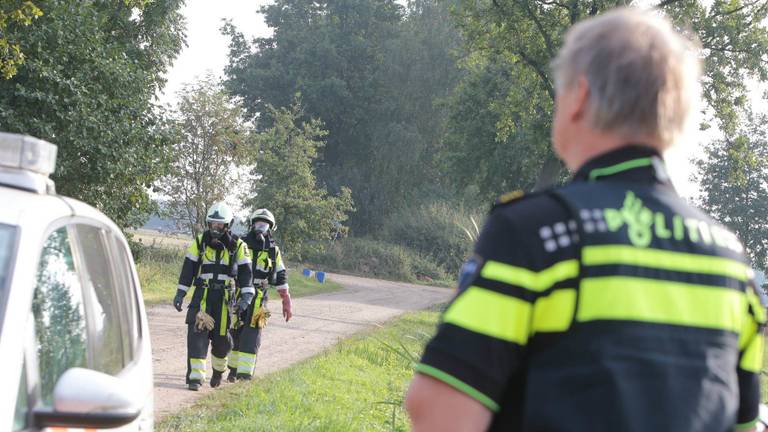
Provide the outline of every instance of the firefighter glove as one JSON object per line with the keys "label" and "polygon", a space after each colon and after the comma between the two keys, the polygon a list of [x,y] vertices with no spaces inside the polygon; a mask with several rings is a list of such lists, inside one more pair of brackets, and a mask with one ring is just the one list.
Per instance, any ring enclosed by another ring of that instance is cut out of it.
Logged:
{"label": "firefighter glove", "polygon": [[240,298],[237,303],[237,307],[238,311],[242,312],[246,311],[250,304],[254,296],[254,293],[241,293]]}
{"label": "firefighter glove", "polygon": [[183,299],[186,293],[186,292],[180,289],[177,289],[177,292],[174,298],[173,303],[173,304],[177,311],[181,312],[182,310]]}

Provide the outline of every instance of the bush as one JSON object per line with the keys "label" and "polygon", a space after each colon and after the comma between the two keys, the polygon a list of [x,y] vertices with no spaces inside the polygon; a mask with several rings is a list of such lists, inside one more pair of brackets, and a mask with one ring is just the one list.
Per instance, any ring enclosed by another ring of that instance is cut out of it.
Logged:
{"label": "bush", "polygon": [[453,275],[458,274],[459,268],[472,252],[477,231],[472,220],[480,227],[483,219],[480,212],[476,210],[469,211],[460,206],[452,205],[445,202],[436,202],[422,205],[414,209],[405,209],[390,215],[380,235],[382,240],[395,244],[401,244],[426,256],[443,268],[444,272]]}
{"label": "bush", "polygon": [[368,277],[411,282],[422,281],[428,282],[437,281],[445,283],[451,280],[448,274],[437,264],[415,252],[404,247],[370,239],[353,237],[339,240],[326,248],[324,252],[306,252],[304,255],[308,264],[313,264],[330,271],[347,272]]}

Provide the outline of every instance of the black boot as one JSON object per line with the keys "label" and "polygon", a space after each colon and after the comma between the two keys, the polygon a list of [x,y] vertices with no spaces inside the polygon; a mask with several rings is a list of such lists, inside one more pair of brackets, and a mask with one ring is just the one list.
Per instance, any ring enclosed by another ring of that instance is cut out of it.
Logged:
{"label": "black boot", "polygon": [[238,373],[236,377],[238,381],[239,380],[251,380],[252,378],[250,374],[242,373]]}
{"label": "black boot", "polygon": [[223,372],[214,370],[212,376],[210,380],[210,386],[213,388],[218,387],[221,383]]}
{"label": "black boot", "polygon": [[197,380],[190,380],[188,384],[188,389],[194,391],[198,391],[201,385],[201,382]]}
{"label": "black boot", "polygon": [[227,381],[231,383],[234,383],[236,380],[237,372],[237,368],[229,368],[229,372],[227,377]]}

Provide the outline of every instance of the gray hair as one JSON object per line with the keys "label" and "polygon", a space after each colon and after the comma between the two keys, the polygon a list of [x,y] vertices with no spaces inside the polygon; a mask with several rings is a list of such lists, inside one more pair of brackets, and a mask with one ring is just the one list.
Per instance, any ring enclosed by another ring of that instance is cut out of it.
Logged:
{"label": "gray hair", "polygon": [[699,106],[701,63],[697,54],[699,46],[697,42],[687,39],[673,29],[669,21],[656,12],[650,12],[632,8],[619,8],[576,24],[567,33],[564,45],[552,64],[557,92],[572,87],[582,75],[589,84],[588,113],[593,128],[634,136],[640,135],[658,138],[664,148],[676,142],[679,135],[685,131],[693,111]]}

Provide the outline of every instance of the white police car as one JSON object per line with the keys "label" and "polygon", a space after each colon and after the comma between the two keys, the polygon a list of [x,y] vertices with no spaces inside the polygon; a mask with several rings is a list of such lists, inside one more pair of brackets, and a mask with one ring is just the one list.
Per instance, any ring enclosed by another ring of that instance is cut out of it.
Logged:
{"label": "white police car", "polygon": [[54,169],[57,146],[28,136],[0,133],[0,369],[3,375],[3,388],[0,392],[0,431],[23,431],[116,428],[120,430],[153,430],[152,366],[148,326],[137,275],[126,240],[116,225],[99,211],[79,201],[56,195],[48,175]]}

